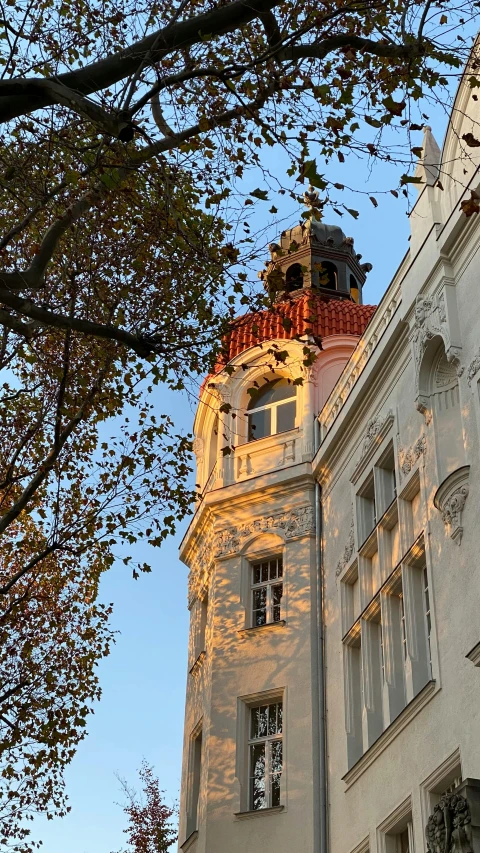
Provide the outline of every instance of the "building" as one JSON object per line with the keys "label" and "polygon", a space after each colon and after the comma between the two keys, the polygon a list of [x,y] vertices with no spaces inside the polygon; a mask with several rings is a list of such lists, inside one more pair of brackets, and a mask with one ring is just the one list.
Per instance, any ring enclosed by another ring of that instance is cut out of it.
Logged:
{"label": "building", "polygon": [[180,552],[188,566],[191,621],[179,842],[182,853],[420,853],[477,853],[480,849],[480,541],[480,341],[479,282],[480,216],[470,213],[480,186],[476,148],[465,150],[464,134],[478,135],[479,108],[466,81],[460,87],[442,154],[426,127],[418,200],[411,214],[411,239],[408,251],[377,309],[362,304],[362,288],[368,269],[340,229],[314,222],[285,231],[279,244],[272,244],[263,279],[277,294],[272,310],[239,321],[228,340],[227,366],[205,381],[194,426],[200,500]]}

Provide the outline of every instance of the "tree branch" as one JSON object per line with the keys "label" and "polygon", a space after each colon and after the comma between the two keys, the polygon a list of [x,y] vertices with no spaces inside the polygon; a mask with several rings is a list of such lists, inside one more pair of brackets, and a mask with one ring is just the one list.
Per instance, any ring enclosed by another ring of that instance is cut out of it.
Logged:
{"label": "tree branch", "polygon": [[[219,36],[240,28],[280,4],[281,0],[235,0],[226,5],[177,23],[168,25],[126,48],[99,61],[53,78],[55,82],[80,95],[88,95],[106,88],[137,72],[138,67],[149,54],[149,64],[153,65],[173,51],[190,47],[203,41],[202,35]],[[30,78],[0,81],[0,123],[47,106],[51,104],[52,92],[44,85],[53,79]]]}
{"label": "tree branch", "polygon": [[68,316],[37,306],[30,300],[13,294],[6,289],[0,288],[0,301],[22,314],[36,321],[44,326],[73,330],[83,334],[117,342],[125,345],[134,351],[140,356],[144,357],[160,351],[160,342],[153,342],[109,324],[103,324]]}

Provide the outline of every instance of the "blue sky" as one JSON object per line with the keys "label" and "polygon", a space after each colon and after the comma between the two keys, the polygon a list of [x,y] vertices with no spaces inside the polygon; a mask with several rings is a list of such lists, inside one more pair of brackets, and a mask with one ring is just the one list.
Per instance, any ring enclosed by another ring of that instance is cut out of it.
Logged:
{"label": "blue sky", "polygon": [[[33,825],[35,838],[43,838],[45,853],[109,853],[120,850],[124,844],[124,814],[117,804],[122,798],[116,773],[135,785],[137,781],[136,772],[143,758],[154,765],[169,803],[178,797],[180,783],[188,625],[186,602],[187,569],[178,561],[177,550],[185,528],[182,524],[176,537],[168,540],[161,549],[147,554],[148,546],[139,546],[137,559],[150,561],[154,567],[152,574],[133,582],[129,568],[117,565],[102,582],[101,598],[114,603],[113,627],[119,632],[116,645],[100,669],[103,696],[88,724],[88,733],[67,773],[67,785],[72,811],[67,818],[50,822],[38,818]],[[409,226],[404,202],[385,195],[376,210],[366,198],[358,197],[352,205],[360,210],[360,219],[328,217],[327,221],[341,225],[348,236],[354,236],[357,252],[374,265],[364,292],[364,302],[377,304],[408,247]],[[159,413],[169,412],[179,430],[190,432],[193,419],[191,403],[184,394],[158,389],[155,396]],[[354,180],[357,186],[369,175],[367,164],[351,159],[338,173],[337,180]],[[393,188],[398,178],[398,170],[381,167],[369,178],[368,186],[374,189],[381,182]],[[280,196],[271,199],[284,215],[292,215],[292,225],[298,221],[300,211],[295,203]],[[441,146],[446,123],[444,115],[430,120]],[[269,151],[269,168],[272,173],[284,165]],[[278,235],[274,227],[268,240],[273,241]],[[262,211],[259,207],[257,222],[262,225]]]}

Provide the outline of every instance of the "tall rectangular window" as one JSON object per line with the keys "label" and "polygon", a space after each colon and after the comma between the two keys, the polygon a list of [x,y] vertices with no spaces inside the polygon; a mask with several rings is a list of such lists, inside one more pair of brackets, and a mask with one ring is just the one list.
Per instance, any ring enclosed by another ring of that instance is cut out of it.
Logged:
{"label": "tall rectangular window", "polygon": [[256,810],[275,807],[280,805],[281,779],[283,763],[283,706],[281,701],[255,707],[250,709],[249,768],[250,796],[249,809]]}
{"label": "tall rectangular window", "polygon": [[430,599],[427,568],[425,565],[423,571],[423,581],[424,603],[425,614],[427,634],[428,653],[429,657],[430,669],[432,664],[431,647],[431,614]]}
{"label": "tall rectangular window", "polygon": [[258,627],[263,625],[280,621],[282,617],[282,609],[281,605],[283,594],[283,562],[281,558],[276,558],[252,564],[252,627]]}
{"label": "tall rectangular window", "polygon": [[189,794],[187,806],[187,825],[186,829],[188,838],[197,828],[198,822],[198,808],[200,793],[202,761],[202,731],[201,729],[192,736],[190,746],[189,789]]}

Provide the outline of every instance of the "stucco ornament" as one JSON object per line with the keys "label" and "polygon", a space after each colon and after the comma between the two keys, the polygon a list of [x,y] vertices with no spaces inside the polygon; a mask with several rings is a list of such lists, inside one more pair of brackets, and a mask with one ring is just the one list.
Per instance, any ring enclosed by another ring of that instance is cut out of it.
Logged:
{"label": "stucco ornament", "polygon": [[450,793],[442,796],[428,820],[426,830],[427,849],[428,853],[473,853],[471,819],[469,807],[466,799],[458,794]]}
{"label": "stucco ornament", "polygon": [[355,548],[354,529],[353,506],[352,508],[352,516],[349,537],[344,549],[343,557],[339,561],[337,565],[336,574],[336,578],[341,574],[345,567],[349,563]]}
{"label": "stucco ornament", "polygon": [[451,538],[460,546],[463,534],[462,515],[469,492],[469,488],[468,481],[470,466],[462,466],[447,477],[437,491],[434,497],[434,505],[440,510],[444,523],[449,531]]}
{"label": "stucco ornament", "polygon": [[362,447],[361,458],[363,458],[368,452],[374,440],[381,431],[387,421],[393,417],[393,413],[390,409],[386,415],[378,415],[368,421],[366,432]]}
{"label": "stucco ornament", "polygon": [[193,442],[192,448],[198,462],[203,459],[204,451],[204,442],[202,438],[196,437]]}
{"label": "stucco ornament", "polygon": [[472,382],[472,381],[475,376],[480,369],[480,347],[478,352],[471,362],[468,369],[467,374],[467,380],[470,387]]}
{"label": "stucco ornament", "polygon": [[197,598],[203,599],[209,588],[213,569],[213,531],[210,527],[208,530],[203,530],[199,535],[193,553],[195,555],[190,565],[190,571],[188,577],[188,606],[191,607]]}
{"label": "stucco ornament", "polygon": [[427,449],[427,441],[426,437],[423,433],[406,452],[403,447],[399,447],[399,466],[401,471],[405,476],[409,474],[421,456],[425,454]]}
{"label": "stucco ornament", "polygon": [[239,526],[232,526],[228,529],[219,532],[216,537],[215,550],[215,556],[219,557],[235,553],[241,548],[243,540],[255,533],[261,533],[276,529],[282,529],[287,540],[299,536],[315,532],[315,524],[313,506],[304,506],[288,512],[283,512],[261,517]]}
{"label": "stucco ornament", "polygon": [[[422,388],[421,373],[423,359],[429,342],[436,337],[440,337],[443,341],[448,362],[454,362],[457,372],[464,372],[459,363],[460,345],[453,342],[451,331],[451,322],[448,315],[445,294],[443,289],[438,295],[430,297],[421,295],[417,296],[415,305],[414,318],[410,334],[410,341],[412,346],[415,366],[415,392],[417,409],[425,415],[428,410],[429,397],[427,389]],[[451,305],[451,313],[455,313],[454,324],[456,329],[456,306]]]}

